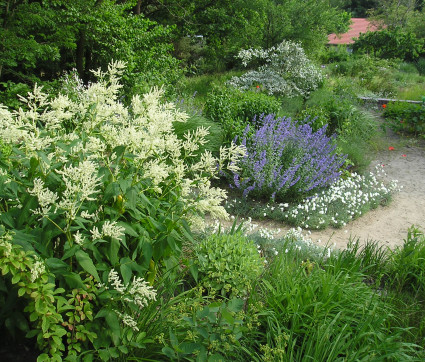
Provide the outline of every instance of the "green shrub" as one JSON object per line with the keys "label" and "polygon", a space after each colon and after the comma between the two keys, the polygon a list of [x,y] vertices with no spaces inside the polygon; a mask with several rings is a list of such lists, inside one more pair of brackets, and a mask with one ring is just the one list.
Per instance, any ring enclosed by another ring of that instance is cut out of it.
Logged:
{"label": "green shrub", "polygon": [[223,301],[211,301],[206,297],[202,295],[202,287],[198,287],[183,295],[178,296],[174,307],[170,308],[167,322],[169,338],[163,340],[164,347],[161,352],[170,360],[209,361],[245,361],[246,357],[240,342],[248,329],[246,325],[249,321],[243,309],[244,301],[240,299],[234,298],[227,302]]}
{"label": "green shrub", "polygon": [[418,136],[425,136],[425,106],[420,104],[414,104],[406,102],[390,102],[385,106],[383,115],[385,119],[385,126],[389,127],[396,132],[411,134]]}
{"label": "green shrub", "polygon": [[261,114],[276,114],[280,108],[280,103],[276,98],[267,95],[259,91],[250,91],[244,92],[236,89],[228,88],[216,88],[208,94],[204,110],[207,117],[212,120],[221,124],[223,128],[225,139],[229,141],[242,134],[248,123],[255,123],[254,118],[258,119]]}
{"label": "green shrub", "polygon": [[385,29],[378,31],[365,33],[360,35],[353,45],[353,51],[355,52],[372,54],[377,57],[385,59],[390,59],[397,58],[402,60],[411,61],[417,59],[423,51],[424,40],[416,38],[416,35],[410,32],[406,32],[399,28],[394,29]]}
{"label": "green shrub", "polygon": [[241,234],[237,233],[232,235],[224,234],[212,235],[204,239],[195,245],[196,262],[199,283],[204,287],[213,295],[217,294],[223,297],[246,297],[251,291],[255,282],[262,273],[264,263],[254,243]]}
{"label": "green shrub", "polygon": [[0,104],[3,104],[9,107],[9,108],[17,110],[18,108],[23,106],[21,101],[19,100],[18,95],[22,96],[26,96],[26,94],[30,91],[30,87],[26,84],[22,83],[14,83],[10,81],[0,83]]}
{"label": "green shrub", "polygon": [[319,58],[322,63],[325,64],[340,62],[348,60],[350,56],[350,54],[347,50],[347,48],[344,44],[340,46],[332,46],[324,48],[320,54],[319,53]]}
{"label": "green shrub", "polygon": [[415,65],[420,75],[425,75],[425,58],[423,57],[421,57],[416,60]]}
{"label": "green shrub", "polygon": [[362,54],[360,55],[352,55],[348,60],[330,65],[330,69],[333,74],[339,75],[343,75],[356,78],[358,83],[364,88],[381,95],[390,95],[396,92],[396,88],[394,82],[394,72],[393,67],[395,61],[375,58],[366,54]]}

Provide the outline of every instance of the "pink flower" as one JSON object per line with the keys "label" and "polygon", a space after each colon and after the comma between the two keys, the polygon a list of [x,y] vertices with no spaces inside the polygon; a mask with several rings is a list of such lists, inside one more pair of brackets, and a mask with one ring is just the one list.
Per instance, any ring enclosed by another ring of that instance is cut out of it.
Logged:
{"label": "pink flower", "polygon": [[395,149],[393,146],[389,146],[388,148],[391,152],[392,151]]}

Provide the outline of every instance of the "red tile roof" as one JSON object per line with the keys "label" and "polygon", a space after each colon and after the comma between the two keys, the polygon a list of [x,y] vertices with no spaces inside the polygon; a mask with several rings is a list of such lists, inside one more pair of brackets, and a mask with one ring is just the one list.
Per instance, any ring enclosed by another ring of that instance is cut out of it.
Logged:
{"label": "red tile roof", "polygon": [[337,35],[333,33],[328,36],[328,44],[336,45],[341,44],[350,44],[354,43],[353,38],[359,37],[360,33],[365,33],[368,31],[375,31],[379,28],[371,23],[371,22],[364,18],[352,18],[352,23],[347,33]]}

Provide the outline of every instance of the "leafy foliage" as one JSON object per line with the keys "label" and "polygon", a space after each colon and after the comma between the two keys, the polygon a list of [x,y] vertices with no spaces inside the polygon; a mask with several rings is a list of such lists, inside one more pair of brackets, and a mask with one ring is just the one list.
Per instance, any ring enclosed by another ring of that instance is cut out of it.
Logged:
{"label": "leafy foliage", "polygon": [[241,91],[227,87],[225,88],[214,88],[207,96],[204,111],[206,116],[210,119],[218,123],[222,126],[226,140],[230,142],[237,136],[241,136],[247,124],[251,124],[256,129],[259,119],[262,114],[277,114],[280,108],[280,102],[273,97],[260,92],[258,87],[257,91]]}
{"label": "leafy foliage", "polygon": [[405,32],[398,28],[393,29],[395,30],[384,29],[379,31],[365,33],[360,35],[353,45],[353,51],[363,53],[368,53],[380,58],[388,59],[397,58],[408,61],[412,61],[418,58],[423,51],[424,41],[423,39],[417,39],[413,33]]}
{"label": "leafy foliage", "polygon": [[194,249],[195,255],[195,264],[197,268],[197,276],[200,285],[206,289],[211,296],[217,295],[223,297],[247,297],[251,291],[256,281],[263,271],[262,260],[254,243],[241,234],[238,233],[234,234],[224,234],[212,235],[202,240],[196,244]]}
{"label": "leafy foliage", "polygon": [[385,125],[397,132],[423,136],[425,135],[425,108],[423,104],[413,104],[406,102],[391,102],[386,105],[383,114],[385,121]]}
{"label": "leafy foliage", "polygon": [[[51,356],[75,354],[84,349],[104,358],[107,348],[114,348],[113,357],[126,353],[135,340],[141,343],[145,336],[134,318],[148,302],[140,304],[139,289],[148,290],[144,277],[151,284],[157,282],[164,273],[178,266],[182,240],[191,237],[188,223],[199,226],[205,213],[225,218],[227,214],[220,204],[226,195],[223,190],[211,187],[210,181],[226,164],[232,169],[243,152],[239,147],[221,148],[221,156],[216,159],[206,150],[197,162],[185,162],[195,156],[199,146],[203,144],[207,131],[201,128],[187,133],[182,141],[173,132],[173,122],[185,122],[187,115],[161,99],[163,91],[156,89],[142,97],[133,97],[131,110],[118,101],[120,87],[119,78],[125,66],[119,62],[110,66],[107,74],[97,70],[98,82],[84,88],[79,81],[71,94],[63,94],[51,99],[38,88],[25,99],[28,110],[13,114],[4,107],[0,107],[1,137],[3,141],[0,180],[1,210],[0,223],[13,237],[12,244],[21,244],[28,250],[32,250],[61,289],[52,288],[52,293],[64,294],[49,301],[53,304],[61,303],[57,310],[69,330],[65,348],[51,350]],[[101,283],[114,287],[115,292],[102,290]],[[39,347],[47,352],[49,348],[39,339]],[[96,340],[93,334],[94,330],[103,331]],[[117,275],[111,274],[111,270],[119,270],[122,279]],[[67,298],[67,305],[63,306],[62,296]],[[130,329],[141,333],[128,335]],[[42,327],[43,337],[48,327]],[[135,299],[131,306],[126,302]],[[109,329],[104,329],[105,322]]]}

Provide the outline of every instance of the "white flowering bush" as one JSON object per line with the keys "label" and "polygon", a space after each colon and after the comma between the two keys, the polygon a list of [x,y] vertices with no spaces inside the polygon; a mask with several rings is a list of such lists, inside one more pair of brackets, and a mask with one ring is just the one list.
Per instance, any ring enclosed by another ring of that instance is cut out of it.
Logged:
{"label": "white flowering bush", "polygon": [[[88,276],[96,283],[107,283],[110,269],[119,270],[125,286],[131,285],[131,278],[146,278],[149,284],[155,283],[158,273],[178,265],[182,239],[190,236],[189,227],[202,228],[205,213],[215,218],[227,218],[227,213],[221,204],[226,197],[225,191],[211,186],[211,179],[224,169],[234,170],[245,150],[233,144],[222,148],[219,158],[213,157],[209,151],[199,154],[199,146],[204,143],[209,130],[201,128],[187,133],[182,141],[173,133],[173,122],[185,122],[187,115],[176,109],[174,104],[162,101],[162,89],[153,89],[149,94],[133,97],[130,107],[126,107],[119,101],[120,77],[125,64],[118,62],[110,65],[107,72],[94,71],[98,81],[87,86],[77,82],[77,87],[51,98],[38,87],[23,100],[27,109],[13,112],[0,105],[0,138],[2,142],[0,158],[0,223],[13,237],[11,242],[33,250],[66,293],[74,288],[87,288],[85,281]],[[121,331],[111,327],[102,340],[103,348],[108,348],[122,337]],[[109,310],[103,314],[104,323],[116,326],[115,320],[120,318],[127,327],[122,310]],[[70,347],[75,341],[66,346],[64,354],[76,353],[80,347]],[[93,294],[98,293],[98,287],[93,287]],[[87,338],[77,343],[90,343]],[[196,156],[198,161],[186,162]],[[92,305],[93,312],[100,307]]]}
{"label": "white flowering bush", "polygon": [[255,70],[251,70],[239,77],[233,77],[228,83],[243,90],[251,89],[256,87],[270,94],[283,95],[289,97],[300,95],[307,97],[312,90],[316,90],[324,78],[319,68],[314,65],[307,57],[303,49],[300,44],[290,41],[284,41],[277,46],[266,49],[255,49],[241,50],[237,56],[245,67],[256,59],[264,63]]}

